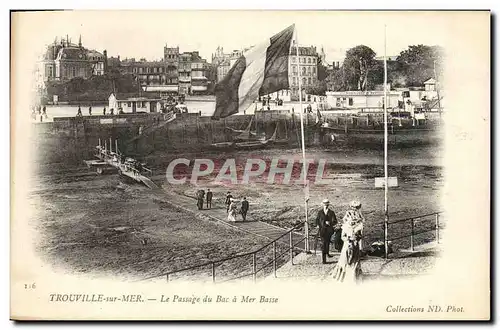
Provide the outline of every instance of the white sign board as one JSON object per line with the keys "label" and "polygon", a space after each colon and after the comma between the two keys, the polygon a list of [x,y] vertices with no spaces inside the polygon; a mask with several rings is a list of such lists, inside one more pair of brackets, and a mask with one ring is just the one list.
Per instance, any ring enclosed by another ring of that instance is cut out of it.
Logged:
{"label": "white sign board", "polygon": [[[375,188],[384,188],[385,186],[385,178],[383,177],[378,177],[376,178],[375,179]],[[388,177],[388,187],[397,187],[398,185],[398,181],[397,177]]]}

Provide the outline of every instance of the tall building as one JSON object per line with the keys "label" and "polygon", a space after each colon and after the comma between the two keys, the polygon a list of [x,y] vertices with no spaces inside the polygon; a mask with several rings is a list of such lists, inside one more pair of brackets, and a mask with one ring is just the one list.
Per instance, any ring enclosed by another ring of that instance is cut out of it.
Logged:
{"label": "tall building", "polygon": [[[290,90],[292,98],[298,98],[299,94],[299,75],[301,80],[301,88],[305,90],[316,83],[318,74],[317,69],[318,60],[319,56],[315,46],[311,46],[307,47],[303,46],[299,46],[299,55],[297,60],[297,52],[296,47],[292,47],[292,49],[289,61],[289,76]],[[299,73],[299,65],[300,67],[300,76]]]}
{"label": "tall building", "polygon": [[83,47],[80,36],[78,44],[73,44],[68,37],[62,39],[58,42],[56,37],[53,44],[49,45],[46,50],[42,60],[40,64],[41,68],[41,77],[44,82],[51,81],[66,81],[77,77],[88,78],[94,75],[104,75],[107,69],[107,54],[105,49],[102,54],[95,50],[88,49]]}
{"label": "tall building", "polygon": [[216,67],[217,77],[217,82],[220,82],[226,75],[237,60],[237,59],[243,55],[243,53],[250,49],[252,47],[239,50],[234,50],[229,53],[224,53],[224,48],[219,46],[214,54],[212,54],[212,65]]}
{"label": "tall building", "polygon": [[165,45],[164,50],[165,72],[166,85],[168,90],[176,90],[178,93],[179,79],[178,69],[179,63],[179,47],[168,47],[168,45]]}

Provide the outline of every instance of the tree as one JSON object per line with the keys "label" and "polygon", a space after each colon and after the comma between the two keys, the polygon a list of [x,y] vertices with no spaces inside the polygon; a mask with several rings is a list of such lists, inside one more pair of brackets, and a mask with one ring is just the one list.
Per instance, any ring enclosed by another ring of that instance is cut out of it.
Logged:
{"label": "tree", "polygon": [[327,87],[327,83],[324,79],[323,81],[317,80],[314,84],[306,89],[306,93],[312,95],[325,96],[326,94]]}
{"label": "tree", "polygon": [[[433,77],[439,79],[439,77],[442,73],[442,66],[444,55],[443,49],[439,46],[430,46],[419,44],[421,45],[411,45],[408,49],[401,52],[397,59],[399,67],[398,69],[407,77],[407,86],[422,86],[425,81]],[[435,77],[434,70],[435,66],[438,77]]]}
{"label": "tree", "polygon": [[317,62],[317,78],[320,82],[321,81],[325,80],[328,76],[327,68],[322,62],[320,57],[318,57]]}
{"label": "tree", "polygon": [[345,79],[349,90],[364,90],[368,88],[368,80],[369,74],[376,64],[375,57],[375,52],[370,48],[364,45],[359,45],[348,50],[343,64],[343,69],[345,72]]}

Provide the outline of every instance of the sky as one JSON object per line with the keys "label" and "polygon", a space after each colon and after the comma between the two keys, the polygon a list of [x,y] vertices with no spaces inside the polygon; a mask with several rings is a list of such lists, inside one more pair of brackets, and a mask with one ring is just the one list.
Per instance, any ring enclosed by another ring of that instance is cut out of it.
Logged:
{"label": "sky", "polygon": [[105,48],[109,56],[144,58],[148,60],[160,60],[163,56],[163,48],[166,44],[170,46],[179,46],[181,52],[198,50],[201,56],[211,62],[211,55],[219,45],[224,47],[225,52],[246,47],[263,41],[290,25],[295,24],[297,33],[298,43],[302,45],[315,45],[319,51],[323,46],[329,62],[341,59],[348,49],[360,44],[368,45],[380,56],[384,54],[384,29],[386,29],[387,55],[397,55],[403,50],[414,44],[443,45],[453,34],[455,27],[460,24],[460,19],[451,12],[400,12],[300,11],[172,11],[165,10],[149,11],[131,10],[127,11],[99,11],[30,12],[14,14],[19,16],[13,20],[12,28],[13,37],[18,30],[33,36],[30,40],[30,48],[34,55],[43,52],[45,45],[53,42],[54,38],[68,35],[75,44],[81,34],[83,46],[103,52]]}

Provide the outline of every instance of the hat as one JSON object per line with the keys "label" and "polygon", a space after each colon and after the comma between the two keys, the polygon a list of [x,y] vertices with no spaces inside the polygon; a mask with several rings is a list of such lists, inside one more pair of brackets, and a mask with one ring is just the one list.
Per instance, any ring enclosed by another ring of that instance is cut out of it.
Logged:
{"label": "hat", "polygon": [[330,204],[330,201],[328,199],[324,199],[322,202],[322,204],[326,205]]}
{"label": "hat", "polygon": [[361,207],[361,203],[359,201],[355,200],[351,202],[350,205],[353,208],[357,208]]}

